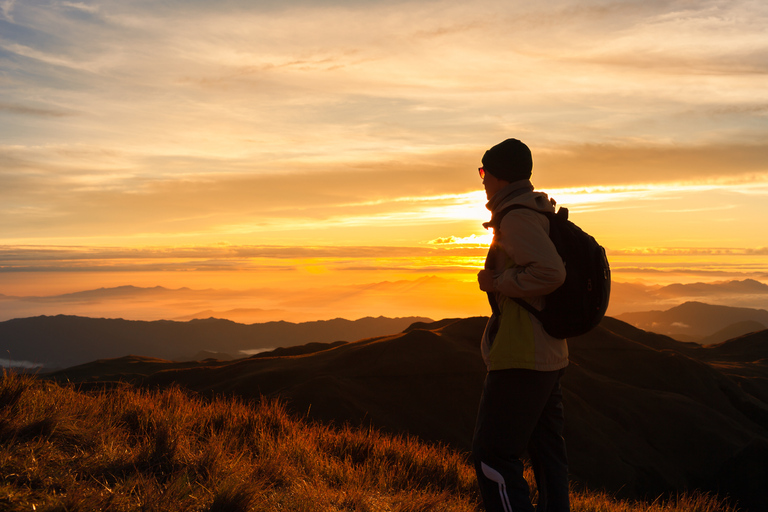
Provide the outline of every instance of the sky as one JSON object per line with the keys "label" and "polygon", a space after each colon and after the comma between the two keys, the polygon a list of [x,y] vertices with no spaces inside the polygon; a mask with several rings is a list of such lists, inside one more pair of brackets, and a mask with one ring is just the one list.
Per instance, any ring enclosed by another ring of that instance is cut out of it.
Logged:
{"label": "sky", "polygon": [[[0,0],[0,296],[43,297],[101,288],[132,287],[228,291],[237,298],[219,307],[273,310],[272,318],[309,319],[387,315],[465,316],[487,313],[487,304],[474,283],[490,238],[481,225],[489,216],[477,169],[484,151],[510,136],[524,141],[534,153],[533,184],[570,209],[572,219],[606,246],[615,281],[649,285],[753,279],[768,283],[768,6],[760,1],[447,1],[103,1],[93,2]],[[89,315],[130,316],[127,309],[100,309],[96,301]],[[180,316],[215,307],[202,301],[173,312]]]}

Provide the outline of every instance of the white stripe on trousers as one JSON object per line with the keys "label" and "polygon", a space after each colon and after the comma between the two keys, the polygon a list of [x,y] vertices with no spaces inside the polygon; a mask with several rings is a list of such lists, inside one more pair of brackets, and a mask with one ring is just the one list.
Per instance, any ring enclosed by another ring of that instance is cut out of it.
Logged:
{"label": "white stripe on trousers", "polygon": [[481,463],[481,468],[484,475],[491,480],[498,483],[502,506],[505,512],[513,512],[506,490],[506,484],[502,475],[498,472],[484,463]]}

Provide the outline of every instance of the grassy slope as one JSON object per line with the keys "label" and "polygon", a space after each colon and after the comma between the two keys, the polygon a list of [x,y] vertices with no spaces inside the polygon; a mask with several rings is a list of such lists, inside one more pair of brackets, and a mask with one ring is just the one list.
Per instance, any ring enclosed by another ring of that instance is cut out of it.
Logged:
{"label": "grassy slope", "polygon": [[[29,377],[4,373],[0,386],[0,510],[15,511],[143,510],[148,511],[354,511],[476,511],[478,497],[472,468],[462,454],[407,438],[386,436],[375,431],[350,428],[330,428],[290,417],[279,403],[266,401],[254,406],[230,399],[203,400],[174,388],[150,393],[127,386],[97,393],[84,393]],[[733,510],[706,495],[683,496],[671,502],[647,504],[615,501],[604,495],[573,492],[573,512],[712,512]]]}

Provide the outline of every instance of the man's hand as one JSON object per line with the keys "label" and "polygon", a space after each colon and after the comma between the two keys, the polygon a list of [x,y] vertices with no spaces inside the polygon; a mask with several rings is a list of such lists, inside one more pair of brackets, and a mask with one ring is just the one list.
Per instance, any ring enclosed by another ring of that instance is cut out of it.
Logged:
{"label": "man's hand", "polygon": [[477,277],[480,289],[485,292],[492,292],[496,291],[494,284],[494,276],[492,270],[484,269],[477,273]]}

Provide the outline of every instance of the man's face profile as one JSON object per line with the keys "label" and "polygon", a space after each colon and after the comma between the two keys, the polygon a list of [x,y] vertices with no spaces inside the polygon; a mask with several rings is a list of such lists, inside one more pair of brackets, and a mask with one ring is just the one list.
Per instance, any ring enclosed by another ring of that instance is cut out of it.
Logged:
{"label": "man's face profile", "polygon": [[500,180],[490,173],[485,171],[481,167],[480,174],[482,178],[482,182],[486,193],[487,199],[489,200],[500,190],[510,182],[504,180]]}

